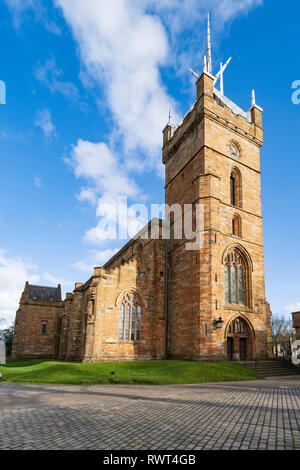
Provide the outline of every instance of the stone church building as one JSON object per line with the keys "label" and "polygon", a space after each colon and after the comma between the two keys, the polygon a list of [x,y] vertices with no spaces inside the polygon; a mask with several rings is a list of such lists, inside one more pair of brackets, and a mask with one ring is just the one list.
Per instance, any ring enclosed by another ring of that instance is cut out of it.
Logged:
{"label": "stone church building", "polygon": [[[190,240],[174,236],[175,217],[171,217],[171,237],[167,241],[162,235],[163,220],[155,220],[157,237],[145,237],[151,227],[151,223],[102,267],[96,267],[91,278],[85,284],[77,283],[73,292],[62,301],[60,286],[54,288],[26,285],[17,311],[13,347],[13,358],[46,358],[70,361],[117,361],[177,358],[192,360],[241,360],[271,356],[272,345],[270,321],[271,311],[265,295],[263,232],[261,186],[260,150],[263,144],[262,109],[256,105],[253,93],[251,107],[247,113],[223,95],[223,66],[217,76],[212,75],[210,40],[209,32],[207,57],[202,74],[197,77],[197,100],[178,126],[167,125],[163,132],[163,147],[162,156],[165,167],[165,201],[168,206],[192,205],[192,219],[196,230],[201,230],[202,244],[197,250],[186,249]],[[199,203],[205,212],[202,229],[196,226],[196,207]],[[220,90],[215,87],[219,78],[221,83]]]}

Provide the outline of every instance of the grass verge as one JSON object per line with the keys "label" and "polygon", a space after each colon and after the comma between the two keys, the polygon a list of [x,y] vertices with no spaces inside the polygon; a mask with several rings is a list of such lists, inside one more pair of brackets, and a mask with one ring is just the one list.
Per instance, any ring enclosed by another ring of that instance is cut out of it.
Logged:
{"label": "grass verge", "polygon": [[2,381],[7,382],[34,383],[87,385],[94,384],[110,384],[114,383],[127,384],[150,384],[154,385],[177,384],[190,384],[216,382],[255,380],[260,378],[257,374],[241,365],[229,362],[206,363],[179,361],[162,361],[119,363],[68,363],[38,360],[8,360],[6,365],[0,365],[0,370],[3,376]]}

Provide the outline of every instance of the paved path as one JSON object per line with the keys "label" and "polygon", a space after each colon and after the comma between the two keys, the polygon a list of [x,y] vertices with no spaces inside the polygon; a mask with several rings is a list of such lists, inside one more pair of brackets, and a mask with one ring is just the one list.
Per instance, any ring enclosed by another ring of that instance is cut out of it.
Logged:
{"label": "paved path", "polygon": [[29,385],[0,383],[0,449],[99,449],[110,450],[123,449],[166,450],[181,449],[185,450],[204,449],[300,449],[300,377],[293,377],[251,382],[168,386],[67,386]]}

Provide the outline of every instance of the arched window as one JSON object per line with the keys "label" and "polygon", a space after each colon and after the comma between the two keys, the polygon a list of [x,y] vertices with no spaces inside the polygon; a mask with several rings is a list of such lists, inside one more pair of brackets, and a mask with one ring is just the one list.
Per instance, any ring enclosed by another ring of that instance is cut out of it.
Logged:
{"label": "arched window", "polygon": [[234,250],[227,255],[225,263],[225,302],[229,304],[233,304],[242,305],[250,307],[250,281],[249,270],[246,262],[241,254],[236,250]]}
{"label": "arched window", "polygon": [[230,204],[237,207],[242,207],[242,180],[240,171],[236,168],[232,170],[230,177]]}
{"label": "arched window", "polygon": [[238,335],[248,336],[248,329],[246,324],[244,320],[240,318],[235,318],[237,319],[233,320],[228,329],[228,334],[231,335],[240,334]]}
{"label": "arched window", "polygon": [[232,235],[239,237],[243,236],[242,235],[242,225],[241,218],[239,215],[235,215],[232,220]]}
{"label": "arched window", "polygon": [[233,174],[231,174],[230,181],[230,187],[231,201],[231,205],[236,205],[236,180]]}
{"label": "arched window", "polygon": [[41,334],[47,334],[47,325],[44,321],[44,323],[42,323],[41,330]]}
{"label": "arched window", "polygon": [[119,319],[119,340],[132,341],[139,341],[141,336],[141,316],[142,310],[141,303],[138,297],[135,293],[128,293],[123,296],[120,306]]}

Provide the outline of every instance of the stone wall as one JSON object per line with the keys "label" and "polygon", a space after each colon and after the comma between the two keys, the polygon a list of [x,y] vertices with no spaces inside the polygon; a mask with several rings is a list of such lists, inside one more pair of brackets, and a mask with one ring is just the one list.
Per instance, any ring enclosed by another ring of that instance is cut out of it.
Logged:
{"label": "stone wall", "polygon": [[[132,242],[106,265],[105,268],[96,268],[94,278],[95,283],[93,295],[94,302],[93,313],[88,318],[88,326],[84,361],[120,360],[145,360],[163,358],[164,354],[165,329],[164,302],[165,274],[165,242],[161,240],[138,240]],[[119,340],[119,327],[120,303],[124,294],[132,292],[137,296],[142,306],[141,327],[141,340],[130,341]]]}
{"label": "stone wall", "polygon": [[[130,242],[102,268],[95,268],[93,277],[85,284],[77,284],[73,294],[68,294],[66,299],[61,321],[61,329],[59,355],[59,359],[90,362],[110,360],[142,360],[164,358],[165,354],[165,313],[164,296],[166,271],[165,273],[166,244],[164,240],[158,239],[153,240],[139,238]],[[126,293],[134,292],[140,300],[142,305],[141,332],[140,340],[119,340],[119,327],[120,305],[122,295]]]}

